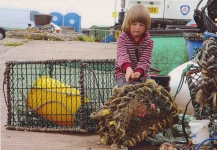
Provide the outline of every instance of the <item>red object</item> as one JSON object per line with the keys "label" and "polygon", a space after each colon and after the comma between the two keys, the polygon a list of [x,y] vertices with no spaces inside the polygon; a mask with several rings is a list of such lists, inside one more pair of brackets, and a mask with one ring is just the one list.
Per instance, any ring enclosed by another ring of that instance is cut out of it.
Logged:
{"label": "red object", "polygon": [[155,104],[151,104],[151,108],[155,108]]}
{"label": "red object", "polygon": [[189,24],[191,25],[187,25],[190,26],[197,27],[197,24]]}
{"label": "red object", "polygon": [[144,117],[146,114],[146,107],[144,105],[140,105],[137,109],[136,116],[140,117]]}

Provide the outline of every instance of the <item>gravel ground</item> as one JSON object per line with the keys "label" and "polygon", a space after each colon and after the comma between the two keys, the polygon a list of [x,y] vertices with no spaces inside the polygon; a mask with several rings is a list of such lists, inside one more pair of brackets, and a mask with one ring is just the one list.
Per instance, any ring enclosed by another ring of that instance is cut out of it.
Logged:
{"label": "gravel ground", "polygon": [[[4,46],[2,42],[11,41],[23,41],[23,39],[11,39],[7,38],[0,41],[0,82],[3,83],[4,76],[5,64],[8,61],[29,61],[40,60],[63,59],[108,59],[115,58],[116,44],[112,43],[107,44],[101,43],[80,42],[76,41],[37,41],[35,40],[29,41],[20,46]],[[57,133],[33,132],[10,130],[5,129],[6,122],[7,118],[7,108],[5,104],[4,96],[3,91],[3,86],[0,86],[1,113],[1,149],[4,150],[56,150],[64,149],[65,150],[102,150],[111,149],[109,145],[99,145],[96,143],[100,141],[99,135],[93,134],[69,133],[71,134]],[[156,147],[145,146],[137,149],[143,150],[160,149]]]}

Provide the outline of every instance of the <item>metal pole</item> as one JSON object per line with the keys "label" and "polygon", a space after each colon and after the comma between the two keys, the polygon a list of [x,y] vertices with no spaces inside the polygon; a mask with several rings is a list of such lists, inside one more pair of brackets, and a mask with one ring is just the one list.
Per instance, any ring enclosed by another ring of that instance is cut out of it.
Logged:
{"label": "metal pole", "polygon": [[[115,0],[115,11],[113,12],[116,12],[116,6],[117,0]],[[116,23],[116,18],[114,18],[114,26]]]}

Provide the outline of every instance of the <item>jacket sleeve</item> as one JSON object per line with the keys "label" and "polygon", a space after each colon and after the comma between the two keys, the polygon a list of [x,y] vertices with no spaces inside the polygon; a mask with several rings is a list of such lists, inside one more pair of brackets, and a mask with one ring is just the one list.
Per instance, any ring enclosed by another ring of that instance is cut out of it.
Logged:
{"label": "jacket sleeve", "polygon": [[117,41],[117,47],[116,60],[118,64],[118,66],[123,70],[121,71],[125,72],[126,68],[131,66],[131,62],[129,58],[129,56],[127,52],[126,42],[124,41],[127,40],[123,38],[125,37],[119,37]]}
{"label": "jacket sleeve", "polygon": [[145,40],[145,44],[144,45],[146,46],[142,47],[144,49],[142,55],[141,53],[141,58],[140,56],[139,61],[135,70],[136,72],[138,69],[138,72],[141,72],[141,68],[143,70],[142,74],[144,75],[145,74],[149,71],[151,64],[152,51],[153,47],[154,44],[152,38],[151,40],[150,36],[147,36]]}

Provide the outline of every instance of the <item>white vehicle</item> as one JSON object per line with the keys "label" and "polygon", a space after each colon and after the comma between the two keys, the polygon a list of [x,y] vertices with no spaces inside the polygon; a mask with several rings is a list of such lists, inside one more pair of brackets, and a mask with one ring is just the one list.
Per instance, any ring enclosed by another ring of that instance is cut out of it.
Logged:
{"label": "white vehicle", "polygon": [[[189,21],[194,18],[193,17],[194,11],[201,0],[121,0],[121,10],[118,15],[118,23],[115,23],[113,29],[118,31],[116,36],[114,37],[116,38],[118,37],[118,33],[120,33],[121,23],[122,25],[125,14],[130,8],[132,6],[135,4],[141,4],[145,5],[148,9],[150,13],[151,19],[151,29],[154,29],[161,28],[165,29],[166,25],[186,25],[188,21]],[[207,0],[204,0],[200,6],[204,6],[207,2]]]}
{"label": "white vehicle", "polygon": [[26,29],[30,26],[35,26],[34,23],[34,14],[39,13],[38,11],[34,10],[22,9],[16,8],[0,7],[0,40],[4,38],[5,38],[5,33],[7,30],[16,29]]}

